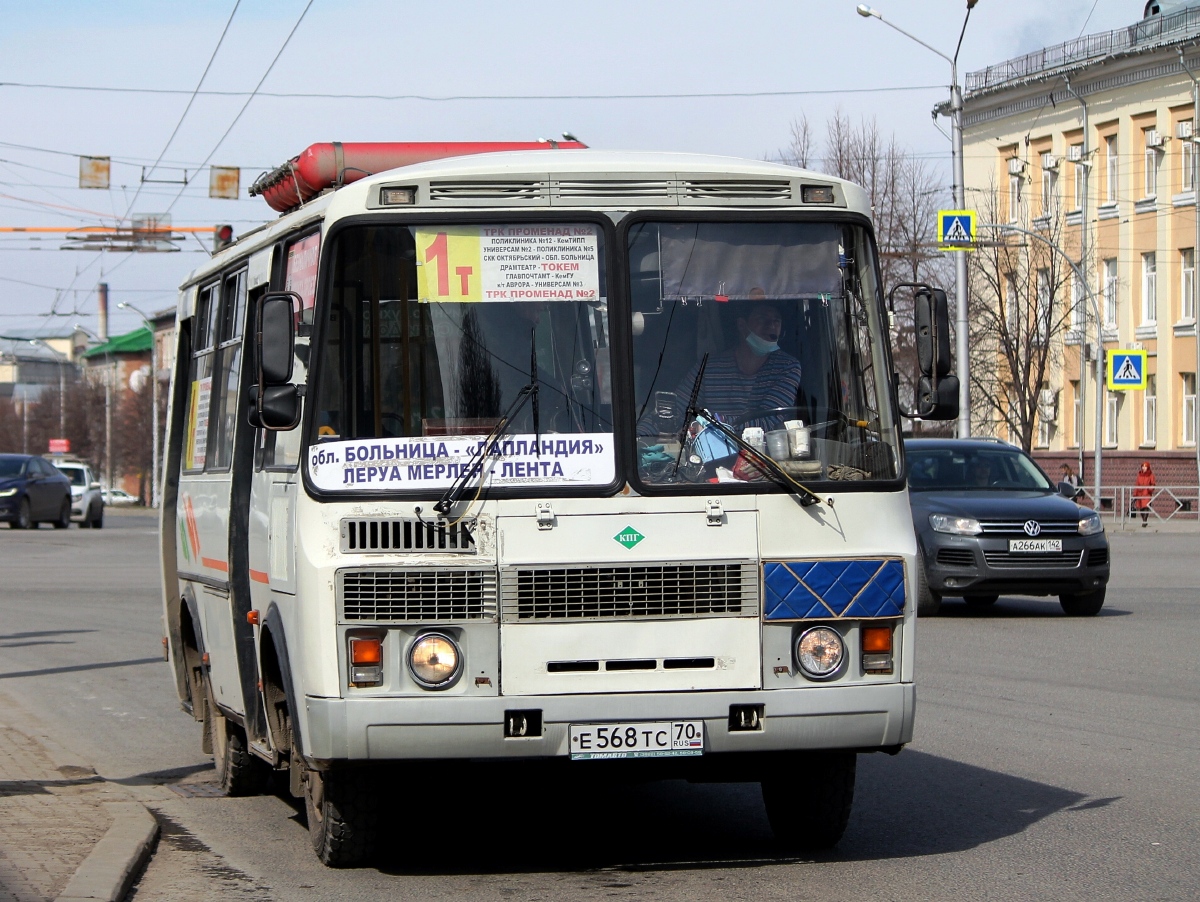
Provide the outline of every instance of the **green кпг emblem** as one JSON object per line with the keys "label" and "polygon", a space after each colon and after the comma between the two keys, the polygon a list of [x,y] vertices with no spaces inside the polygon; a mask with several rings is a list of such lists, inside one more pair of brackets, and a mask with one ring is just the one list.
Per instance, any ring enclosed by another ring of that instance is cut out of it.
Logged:
{"label": "green \u043a\u043f\u0433 emblem", "polygon": [[631,549],[643,540],[644,536],[631,527],[627,527],[614,536],[614,540],[626,547]]}

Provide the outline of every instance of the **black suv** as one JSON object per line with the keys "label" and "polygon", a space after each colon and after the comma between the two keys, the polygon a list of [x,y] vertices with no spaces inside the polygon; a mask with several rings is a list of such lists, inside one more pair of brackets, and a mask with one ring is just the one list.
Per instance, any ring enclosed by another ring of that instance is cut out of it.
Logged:
{"label": "black suv", "polygon": [[1035,462],[1022,450],[995,440],[910,439],[905,441],[910,501],[920,556],[918,615],[936,615],[943,595],[961,596],[970,607],[983,608],[993,604],[1001,594],[1057,595],[1066,615],[1095,616],[1103,606],[1110,571],[1109,546],[1100,517],[1061,494]]}

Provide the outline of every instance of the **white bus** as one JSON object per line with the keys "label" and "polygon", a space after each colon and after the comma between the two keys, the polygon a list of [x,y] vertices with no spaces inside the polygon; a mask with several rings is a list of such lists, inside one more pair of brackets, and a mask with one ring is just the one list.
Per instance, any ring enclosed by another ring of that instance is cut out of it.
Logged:
{"label": "white bus", "polygon": [[[161,533],[166,642],[184,709],[202,723],[225,792],[258,793],[274,768],[305,801],[314,849],[326,865],[353,865],[371,856],[380,823],[380,781],[412,779],[412,761],[530,762],[567,771],[759,783],[772,829],[796,850],[834,845],[848,822],[858,753],[900,751],[914,731],[915,545],[904,478],[899,402],[866,192],[845,181],[780,165],[707,156],[556,149],[450,157],[403,166],[351,172],[351,145],[328,145],[339,160],[326,177],[299,174],[295,160],[257,186],[285,215],[225,248],[187,278],[180,293]],[[943,292],[915,285],[920,415],[944,419],[957,415]]]}

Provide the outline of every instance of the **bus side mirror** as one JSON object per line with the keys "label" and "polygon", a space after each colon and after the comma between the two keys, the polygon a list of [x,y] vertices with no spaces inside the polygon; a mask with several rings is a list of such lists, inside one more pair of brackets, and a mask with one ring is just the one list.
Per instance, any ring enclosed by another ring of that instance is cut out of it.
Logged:
{"label": "bus side mirror", "polygon": [[933,420],[951,420],[959,416],[959,380],[951,371],[948,301],[944,291],[923,283],[899,283],[894,286],[889,294],[889,309],[895,311],[894,298],[899,289],[912,289],[916,353],[918,370],[915,391],[915,410],[902,412],[906,417]]}
{"label": "bus side mirror", "polygon": [[299,423],[301,411],[299,386],[291,384],[295,338],[295,323],[294,310],[299,309],[300,296],[293,292],[272,292],[266,294],[259,300],[256,318],[255,346],[257,367],[257,384],[251,395],[253,406],[249,418],[252,426],[275,431],[285,431],[295,428]]}
{"label": "bus side mirror", "polygon": [[924,287],[914,294],[916,336],[918,363],[922,376],[939,379],[948,375],[951,369],[948,304],[946,293],[940,289]]}

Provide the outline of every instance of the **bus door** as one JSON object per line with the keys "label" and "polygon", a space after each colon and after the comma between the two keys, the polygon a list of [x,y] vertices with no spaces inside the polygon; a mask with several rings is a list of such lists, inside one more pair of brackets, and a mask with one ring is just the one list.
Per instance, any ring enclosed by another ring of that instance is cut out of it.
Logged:
{"label": "bus door", "polygon": [[[278,604],[295,595],[294,523],[301,435],[300,429],[278,432],[259,429],[257,437],[247,516],[250,590],[254,608],[265,618],[273,601]],[[283,278],[284,289],[295,292],[302,298],[296,311],[296,349],[293,364],[293,382],[302,385],[307,379],[308,347],[311,335],[320,234],[314,233],[286,245]],[[259,289],[251,293],[256,306]],[[252,322],[256,313],[253,307],[249,314]],[[255,271],[255,261],[251,259],[251,271]]]}

